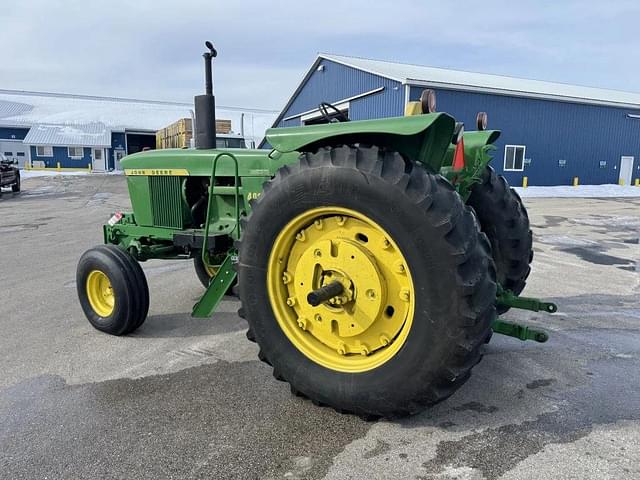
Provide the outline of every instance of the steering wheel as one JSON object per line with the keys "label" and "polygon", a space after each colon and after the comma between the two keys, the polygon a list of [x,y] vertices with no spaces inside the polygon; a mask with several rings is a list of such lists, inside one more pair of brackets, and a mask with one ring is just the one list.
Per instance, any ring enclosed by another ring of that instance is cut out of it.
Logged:
{"label": "steering wheel", "polygon": [[[324,119],[329,123],[348,122],[349,118],[341,111],[336,107],[330,103],[326,102],[321,102],[318,106],[319,111]],[[329,110],[332,110],[336,113],[334,114],[329,113]]]}

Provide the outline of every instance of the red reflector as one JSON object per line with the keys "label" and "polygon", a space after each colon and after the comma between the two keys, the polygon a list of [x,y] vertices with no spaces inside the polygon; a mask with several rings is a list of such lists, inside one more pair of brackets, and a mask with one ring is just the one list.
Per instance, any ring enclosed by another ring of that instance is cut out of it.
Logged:
{"label": "red reflector", "polygon": [[464,142],[462,136],[456,146],[453,159],[452,168],[454,171],[458,171],[464,168],[465,164],[464,155]]}

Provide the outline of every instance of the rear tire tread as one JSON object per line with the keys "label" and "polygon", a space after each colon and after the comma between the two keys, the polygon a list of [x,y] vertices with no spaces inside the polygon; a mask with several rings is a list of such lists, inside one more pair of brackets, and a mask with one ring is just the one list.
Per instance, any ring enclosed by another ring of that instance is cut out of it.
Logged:
{"label": "rear tire tread", "polygon": [[[448,244],[451,257],[455,257],[457,266],[456,284],[451,286],[464,301],[457,304],[458,317],[468,317],[474,321],[450,327],[450,338],[455,344],[455,354],[446,359],[439,371],[424,390],[422,398],[415,398],[405,406],[394,406],[391,413],[387,410],[374,411],[353,406],[334,405],[329,398],[311,398],[307,393],[292,385],[290,379],[284,378],[291,386],[292,393],[310,398],[314,404],[328,405],[338,412],[348,412],[363,417],[393,417],[414,414],[447,398],[469,378],[469,371],[481,359],[480,350],[483,341],[489,333],[495,316],[496,273],[487,237],[479,229],[479,225],[472,210],[466,207],[452,185],[440,175],[433,175],[411,162],[407,162],[400,154],[376,147],[350,146],[343,145],[339,147],[323,147],[312,153],[302,153],[298,162],[280,168],[264,192],[271,191],[290,176],[297,174],[302,170],[330,167],[355,170],[359,174],[379,176],[387,183],[403,191],[415,206],[428,214],[436,225],[440,226],[441,234]],[[262,194],[257,200],[251,213],[247,218],[247,224],[251,226],[251,219],[261,207],[266,195]],[[258,358],[271,366],[265,350],[261,348]],[[240,297],[244,310],[247,290],[243,291],[241,282]],[[250,314],[247,319],[253,333],[259,332],[252,323]],[[240,269],[249,267],[241,260]],[[421,381],[417,371],[415,381]],[[256,340],[260,345],[260,334]]]}

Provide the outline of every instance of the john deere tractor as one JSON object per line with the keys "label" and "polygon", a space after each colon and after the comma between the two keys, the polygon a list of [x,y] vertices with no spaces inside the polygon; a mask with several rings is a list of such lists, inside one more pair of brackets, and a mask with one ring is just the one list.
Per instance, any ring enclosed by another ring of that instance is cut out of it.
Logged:
{"label": "john deere tractor", "polygon": [[115,214],[103,227],[104,243],[83,253],[76,272],[80,304],[94,328],[115,335],[126,335],[143,325],[149,308],[149,289],[140,263],[150,259],[191,259],[207,288],[191,314],[197,318],[211,317],[223,296],[232,288],[240,298],[239,315],[248,321],[247,337],[259,345],[259,359],[273,367],[274,378],[290,383],[292,392],[341,411],[366,416],[397,416],[413,414],[448,397],[468,379],[471,370],[481,359],[481,348],[494,332],[542,342],[548,338],[545,332],[498,319],[509,307],[554,312],[556,305],[518,296],[524,288],[532,258],[532,239],[526,210],[518,196],[490,166],[490,151],[500,132],[486,129],[486,114],[478,114],[478,131],[468,132],[448,114],[435,112],[435,93],[425,90],[419,102],[410,102],[404,117],[351,122],[329,103],[318,106],[328,123],[302,127],[269,129],[265,135],[272,150],[216,149],[211,63],[217,52],[208,41],[205,55],[206,93],[196,97],[196,149],[146,151],[122,159],[133,211]]}

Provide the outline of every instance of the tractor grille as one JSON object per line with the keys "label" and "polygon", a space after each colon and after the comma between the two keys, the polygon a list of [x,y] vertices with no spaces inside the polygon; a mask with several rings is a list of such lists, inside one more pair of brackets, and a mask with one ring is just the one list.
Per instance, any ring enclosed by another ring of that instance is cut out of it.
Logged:
{"label": "tractor grille", "polygon": [[178,176],[149,176],[149,187],[151,202],[151,208],[153,216],[153,222],[154,226],[183,229],[184,223],[181,189],[182,178]]}

